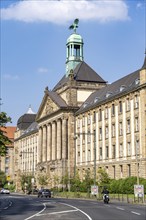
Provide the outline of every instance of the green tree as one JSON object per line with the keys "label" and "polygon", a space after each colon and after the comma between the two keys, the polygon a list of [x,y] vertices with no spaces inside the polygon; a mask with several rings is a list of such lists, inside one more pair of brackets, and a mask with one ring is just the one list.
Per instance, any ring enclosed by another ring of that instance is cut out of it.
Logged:
{"label": "green tree", "polygon": [[2,171],[0,171],[0,187],[3,187],[5,185],[6,181],[6,176],[4,172]]}
{"label": "green tree", "polygon": [[6,155],[6,151],[7,145],[8,145],[12,142],[11,141],[6,135],[4,129],[5,128],[7,123],[10,122],[11,122],[11,118],[7,116],[8,115],[4,112],[1,112],[0,115],[0,156],[4,156]]}
{"label": "green tree", "polygon": [[48,185],[48,176],[46,175],[39,175],[38,177],[38,181],[41,186],[43,186],[43,187]]}
{"label": "green tree", "polygon": [[98,185],[101,186],[108,186],[110,183],[110,178],[106,171],[105,170],[105,169],[100,168],[98,171]]}

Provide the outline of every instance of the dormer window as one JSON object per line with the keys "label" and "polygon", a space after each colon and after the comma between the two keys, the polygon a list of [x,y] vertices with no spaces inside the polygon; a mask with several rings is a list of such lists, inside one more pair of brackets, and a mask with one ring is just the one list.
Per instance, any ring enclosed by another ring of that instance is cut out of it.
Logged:
{"label": "dormer window", "polygon": [[106,98],[108,98],[111,94],[112,96],[112,92],[108,91],[106,94]]}
{"label": "dormer window", "polygon": [[83,108],[85,108],[88,104],[86,101],[83,105]]}
{"label": "dormer window", "polygon": [[121,92],[127,87],[125,85],[121,85],[120,88],[120,92]]}
{"label": "dormer window", "polygon": [[135,85],[138,85],[140,83],[140,79],[138,77],[135,81]]}
{"label": "dormer window", "polygon": [[99,98],[97,97],[95,97],[94,102],[94,103],[98,102]]}

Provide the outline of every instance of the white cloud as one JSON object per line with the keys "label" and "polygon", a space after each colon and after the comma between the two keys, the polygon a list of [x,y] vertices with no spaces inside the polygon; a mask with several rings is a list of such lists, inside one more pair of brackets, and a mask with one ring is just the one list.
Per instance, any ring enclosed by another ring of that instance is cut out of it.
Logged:
{"label": "white cloud", "polygon": [[41,68],[38,68],[37,72],[40,73],[48,73],[48,69],[43,67],[39,67]]}
{"label": "white cloud", "polygon": [[136,7],[138,8],[142,8],[142,3],[138,2],[140,3],[137,3]]}
{"label": "white cloud", "polygon": [[19,76],[17,75],[4,74],[3,77],[4,79],[9,80],[19,80]]}
{"label": "white cloud", "polygon": [[76,18],[87,21],[92,20],[96,20],[100,22],[104,22],[114,20],[121,20],[121,21],[129,19],[128,12],[128,8],[124,0],[100,0],[96,1],[80,0],[81,1],[75,0],[62,0],[58,1],[54,0],[51,1],[47,0],[35,0],[31,1],[20,1],[16,3],[10,5],[9,7],[1,9],[1,19],[6,20],[14,20],[26,22],[48,22],[58,24],[65,24],[70,21],[74,20]]}

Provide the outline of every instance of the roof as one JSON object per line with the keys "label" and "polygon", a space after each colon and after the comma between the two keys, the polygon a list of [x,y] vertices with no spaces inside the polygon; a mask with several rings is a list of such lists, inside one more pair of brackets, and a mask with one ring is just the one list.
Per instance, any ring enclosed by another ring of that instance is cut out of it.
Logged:
{"label": "roof", "polygon": [[134,72],[104,87],[91,94],[76,113],[77,116],[80,113],[82,113],[92,108],[100,105],[104,102],[106,102],[110,100],[108,99],[112,99],[129,91],[139,86],[139,70],[138,70]]}
{"label": "roof", "polygon": [[12,126],[9,126],[5,127],[1,127],[1,130],[5,132],[5,136],[6,136],[10,139],[14,139],[14,134],[16,130],[16,127]]}
{"label": "roof", "polygon": [[38,130],[38,123],[37,122],[33,122],[24,132],[21,136],[20,138],[24,137],[31,134],[32,133],[39,131]]}
{"label": "roof", "polygon": [[34,123],[36,116],[36,114],[27,114],[27,113],[23,115],[18,119],[17,124],[17,126],[20,130],[24,130],[28,128],[33,121]]}
{"label": "roof", "polygon": [[[74,74],[74,80],[78,81],[87,82],[105,83],[107,82],[103,80],[90,66],[83,61],[79,63],[76,67],[73,72]],[[67,78],[65,74],[62,78],[53,89],[53,91],[55,91],[59,88],[63,86],[69,81],[69,77],[68,76]]]}
{"label": "roof", "polygon": [[145,59],[143,65],[141,69],[146,69],[146,50],[145,52]]}
{"label": "roof", "polygon": [[67,107],[67,105],[65,101],[55,92],[53,91],[49,91],[48,89],[48,94],[51,99],[60,107]]}

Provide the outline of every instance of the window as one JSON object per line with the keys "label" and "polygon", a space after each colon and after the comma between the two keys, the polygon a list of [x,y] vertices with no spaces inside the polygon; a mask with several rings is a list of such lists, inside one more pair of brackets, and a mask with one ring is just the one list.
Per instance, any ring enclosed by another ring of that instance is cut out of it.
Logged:
{"label": "window", "polygon": [[93,123],[96,123],[96,112],[94,110],[93,115]]}
{"label": "window", "polygon": [[128,175],[130,178],[131,174],[131,165],[129,164],[127,165],[128,171]]}
{"label": "window", "polygon": [[83,151],[82,157],[82,161],[85,162],[85,151]]}
{"label": "window", "polygon": [[99,110],[99,121],[103,120],[102,119],[102,112],[100,108]]}
{"label": "window", "polygon": [[129,111],[130,111],[130,102],[129,97],[126,101],[126,110]]}
{"label": "window", "polygon": [[105,111],[105,119],[109,118],[108,117],[108,108],[106,106]]}
{"label": "window", "polygon": [[123,133],[122,122],[120,122],[119,125],[119,135],[122,135]]}
{"label": "window", "polygon": [[82,125],[85,126],[85,116],[83,115],[82,121]]}
{"label": "window", "polygon": [[112,124],[112,137],[115,137],[115,124]]}
{"label": "window", "polygon": [[119,104],[119,113],[122,113],[122,101],[120,101]]}
{"label": "window", "polygon": [[99,140],[102,140],[102,128],[100,126],[99,131]]}
{"label": "window", "polygon": [[119,147],[119,156],[122,157],[123,157],[123,144],[121,143]]}
{"label": "window", "polygon": [[136,144],[135,142],[136,146],[136,155],[139,155],[140,151],[139,146],[139,140],[136,140]]}
{"label": "window", "polygon": [[115,145],[113,145],[112,148],[112,158],[115,159],[116,153],[115,149]]}
{"label": "window", "polygon": [[135,108],[138,108],[139,106],[138,96],[136,94],[134,102],[135,106]]}
{"label": "window", "polygon": [[137,116],[135,119],[135,130],[136,132],[139,131],[139,121]]}
{"label": "window", "polygon": [[9,172],[9,168],[7,167],[6,166],[5,171],[5,172],[7,176]]}
{"label": "window", "polygon": [[112,104],[112,114],[114,117],[115,113],[115,106],[116,105]]}
{"label": "window", "polygon": [[131,143],[129,141],[127,144],[127,156],[131,156]]}
{"label": "window", "polygon": [[9,157],[6,157],[5,160],[5,164],[8,164],[9,162]]}
{"label": "window", "polygon": [[102,160],[102,147],[100,147],[99,152],[99,159]]}
{"label": "window", "polygon": [[130,119],[127,119],[127,133],[130,133]]}
{"label": "window", "polygon": [[78,129],[80,126],[80,119],[78,118],[77,123]]}
{"label": "window", "polygon": [[107,140],[108,136],[108,126],[106,126],[105,129],[105,137]]}
{"label": "window", "polygon": [[88,149],[88,153],[87,158],[88,161],[91,161],[91,153],[90,149]]}
{"label": "window", "polygon": [[115,180],[116,176],[116,172],[115,165],[113,165],[113,177]]}
{"label": "window", "polygon": [[89,115],[88,113],[88,126],[91,122],[90,113]]}
{"label": "window", "polygon": [[80,162],[80,152],[78,152],[78,157],[77,162]]}
{"label": "window", "polygon": [[122,179],[123,175],[123,165],[120,165],[120,176]]}
{"label": "window", "polygon": [[91,135],[89,130],[88,129],[87,139],[87,143],[90,143],[91,141]]}
{"label": "window", "polygon": [[110,147],[106,146],[106,156],[105,154],[106,158],[107,160],[109,156],[109,148]]}
{"label": "window", "polygon": [[82,136],[82,143],[85,144],[85,133],[83,133]]}

